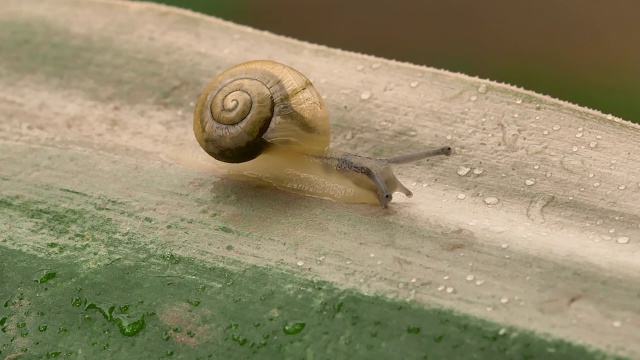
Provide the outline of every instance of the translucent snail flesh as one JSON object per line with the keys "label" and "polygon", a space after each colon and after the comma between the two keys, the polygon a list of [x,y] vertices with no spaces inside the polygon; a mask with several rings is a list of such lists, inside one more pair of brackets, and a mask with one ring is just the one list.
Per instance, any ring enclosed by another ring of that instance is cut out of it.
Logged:
{"label": "translucent snail flesh", "polygon": [[273,61],[260,60],[239,64],[219,74],[202,92],[195,108],[193,126],[195,136],[200,146],[210,155],[219,161],[235,164],[232,170],[236,173],[270,182],[278,187],[312,196],[332,198],[339,201],[352,202],[379,203],[384,209],[392,199],[392,193],[399,192],[411,198],[412,194],[393,174],[390,164],[401,164],[439,155],[450,155],[452,151],[448,146],[412,154],[384,159],[378,159],[356,155],[329,148],[330,128],[328,113],[320,95],[307,78],[293,68]]}

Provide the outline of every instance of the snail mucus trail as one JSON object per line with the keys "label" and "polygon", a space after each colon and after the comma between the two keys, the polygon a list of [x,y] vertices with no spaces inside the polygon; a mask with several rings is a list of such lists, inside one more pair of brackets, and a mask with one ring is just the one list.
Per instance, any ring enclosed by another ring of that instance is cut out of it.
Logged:
{"label": "snail mucus trail", "polygon": [[449,146],[385,159],[372,158],[343,152],[329,147],[330,129],[328,113],[321,96],[306,77],[291,67],[272,61],[259,60],[239,64],[219,74],[202,92],[195,108],[193,124],[195,136],[200,146],[211,156],[220,161],[233,164],[229,166],[230,173],[242,175],[271,183],[277,187],[311,196],[330,198],[338,201],[356,203],[378,203],[385,209],[396,191],[411,197],[413,193],[401,183],[392,172],[391,165],[408,163],[439,155],[451,155],[452,151]]}

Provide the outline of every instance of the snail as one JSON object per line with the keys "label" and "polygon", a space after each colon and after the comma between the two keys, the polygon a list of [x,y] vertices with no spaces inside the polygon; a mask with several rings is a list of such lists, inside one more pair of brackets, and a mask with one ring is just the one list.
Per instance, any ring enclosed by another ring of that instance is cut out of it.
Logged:
{"label": "snail", "polygon": [[201,148],[215,159],[233,165],[229,167],[233,173],[260,179],[271,183],[278,187],[307,195],[329,198],[347,202],[378,203],[385,209],[391,201],[393,193],[400,192],[411,198],[412,192],[401,183],[392,172],[391,165],[407,163],[438,155],[451,155],[452,151],[450,146],[384,159],[377,159],[343,152],[329,147],[330,129],[328,112],[320,95],[307,78],[296,70],[286,65],[266,60],[248,61],[234,66],[220,74],[205,87],[195,107],[193,122],[194,134]]}

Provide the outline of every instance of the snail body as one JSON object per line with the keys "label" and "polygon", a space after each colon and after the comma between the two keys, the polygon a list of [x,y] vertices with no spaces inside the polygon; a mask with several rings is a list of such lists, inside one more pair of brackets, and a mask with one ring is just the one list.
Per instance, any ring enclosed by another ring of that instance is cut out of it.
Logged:
{"label": "snail body", "polygon": [[394,192],[400,192],[409,197],[413,195],[393,174],[391,165],[415,161],[431,156],[451,154],[451,147],[446,147],[388,159],[376,159],[343,152],[329,147],[330,127],[328,113],[320,95],[307,78],[291,67],[272,61],[259,60],[239,64],[223,72],[208,84],[200,96],[195,109],[193,123],[194,134],[200,146],[211,156],[220,161],[235,164],[235,172],[269,182],[278,187],[308,195],[333,198],[339,201],[373,203],[377,202],[386,208]]}

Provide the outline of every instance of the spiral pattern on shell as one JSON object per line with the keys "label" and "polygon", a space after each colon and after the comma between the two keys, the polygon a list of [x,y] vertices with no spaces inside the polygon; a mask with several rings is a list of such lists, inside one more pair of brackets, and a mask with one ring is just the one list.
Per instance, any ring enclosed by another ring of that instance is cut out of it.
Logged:
{"label": "spiral pattern on shell", "polygon": [[233,67],[217,76],[205,89],[199,98],[194,115],[194,132],[201,147],[211,156],[221,161],[235,163],[252,160],[272,145],[284,145],[304,148],[304,153],[321,154],[329,146],[329,124],[327,112],[320,96],[308,79],[294,69],[282,64],[270,61],[251,61]]}

